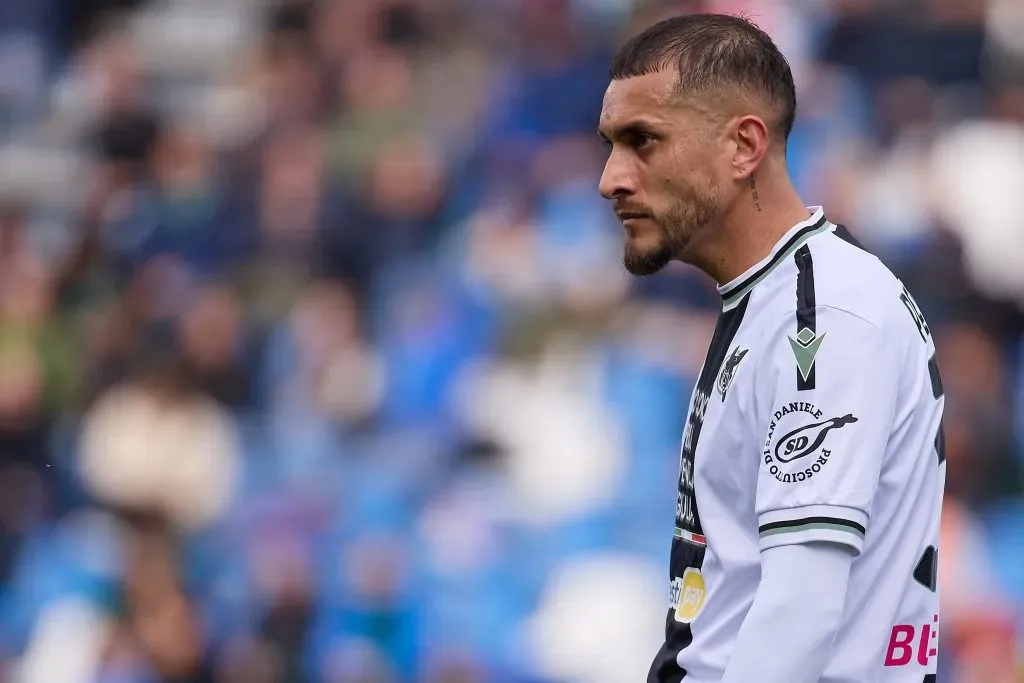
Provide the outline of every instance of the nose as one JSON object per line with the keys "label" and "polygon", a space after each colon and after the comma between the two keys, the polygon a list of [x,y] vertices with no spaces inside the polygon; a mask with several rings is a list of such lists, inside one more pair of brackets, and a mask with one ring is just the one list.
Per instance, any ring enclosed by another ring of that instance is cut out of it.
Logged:
{"label": "nose", "polygon": [[599,191],[602,197],[609,200],[619,197],[633,195],[636,190],[636,184],[628,164],[624,163],[621,155],[613,151],[606,162],[599,184]]}

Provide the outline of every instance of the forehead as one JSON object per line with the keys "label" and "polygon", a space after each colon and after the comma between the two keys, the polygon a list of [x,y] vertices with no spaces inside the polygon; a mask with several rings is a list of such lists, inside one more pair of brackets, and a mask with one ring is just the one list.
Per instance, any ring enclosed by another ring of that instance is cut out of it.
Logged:
{"label": "forehead", "polygon": [[673,96],[674,70],[663,70],[653,73],[612,81],[605,92],[600,124],[601,129],[609,131],[638,122],[665,123],[678,117],[681,109]]}

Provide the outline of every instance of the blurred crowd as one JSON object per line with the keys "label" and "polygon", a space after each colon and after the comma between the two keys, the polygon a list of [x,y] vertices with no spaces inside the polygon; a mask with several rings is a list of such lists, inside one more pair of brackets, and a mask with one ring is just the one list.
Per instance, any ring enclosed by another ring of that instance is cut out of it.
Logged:
{"label": "blurred crowd", "polygon": [[683,413],[721,304],[711,282],[684,266],[638,281],[621,267],[621,230],[595,190],[605,154],[594,133],[612,52],[626,37],[667,15],[691,11],[746,12],[775,37],[793,64],[801,110],[789,148],[790,168],[803,197],[846,226],[906,281],[932,325],[946,387],[948,480],[940,569],[944,593],[939,680],[945,683],[1017,683],[1024,675],[1024,212],[1024,2],[1009,0],[0,0],[0,680],[15,683],[622,683],[641,680],[657,647],[668,598],[667,562]]}

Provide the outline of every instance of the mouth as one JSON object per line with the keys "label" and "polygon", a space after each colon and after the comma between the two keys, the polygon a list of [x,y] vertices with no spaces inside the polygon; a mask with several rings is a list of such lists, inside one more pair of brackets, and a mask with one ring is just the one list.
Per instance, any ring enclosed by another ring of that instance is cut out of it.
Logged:
{"label": "mouth", "polygon": [[618,212],[617,215],[620,221],[624,223],[624,224],[630,221],[633,221],[650,218],[649,214],[638,212]]}
{"label": "mouth", "polygon": [[621,224],[625,228],[630,231],[637,229],[642,222],[651,218],[649,214],[634,212],[624,212],[617,214]]}

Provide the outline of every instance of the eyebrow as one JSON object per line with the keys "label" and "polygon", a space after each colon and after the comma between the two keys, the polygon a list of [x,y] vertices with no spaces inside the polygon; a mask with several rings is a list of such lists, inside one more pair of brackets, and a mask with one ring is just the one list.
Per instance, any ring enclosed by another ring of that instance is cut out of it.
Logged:
{"label": "eyebrow", "polygon": [[621,138],[633,135],[643,134],[656,135],[656,133],[652,126],[647,121],[633,121],[606,133],[598,126],[597,133],[600,138],[605,141],[610,141],[611,138]]}

